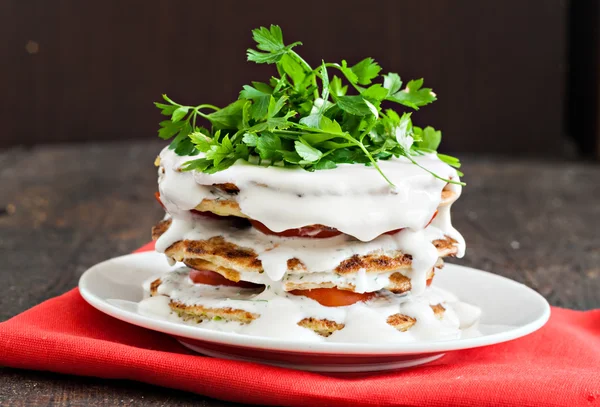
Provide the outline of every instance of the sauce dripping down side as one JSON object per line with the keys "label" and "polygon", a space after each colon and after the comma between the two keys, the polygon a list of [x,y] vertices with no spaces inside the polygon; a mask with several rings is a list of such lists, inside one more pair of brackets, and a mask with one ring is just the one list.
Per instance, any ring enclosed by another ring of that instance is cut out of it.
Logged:
{"label": "sauce dripping down side", "polygon": [[[417,230],[423,229],[440,205],[442,191],[446,184],[404,158],[396,158],[378,162],[381,167],[396,186],[392,188],[385,182],[373,167],[356,164],[340,164],[337,168],[312,172],[296,169],[257,166],[240,161],[227,169],[213,174],[180,170],[185,162],[198,157],[178,156],[166,147],[160,154],[159,189],[162,203],[170,215],[176,218],[193,209],[204,200],[233,200],[238,204],[242,213],[276,233],[305,227],[309,225],[323,225],[366,242],[389,231],[406,228]],[[414,157],[420,165],[447,178],[459,180],[455,170],[438,159],[435,153]],[[214,187],[217,184],[233,184],[240,191],[232,194]],[[461,191],[461,186],[452,184],[448,188],[459,198]]]}

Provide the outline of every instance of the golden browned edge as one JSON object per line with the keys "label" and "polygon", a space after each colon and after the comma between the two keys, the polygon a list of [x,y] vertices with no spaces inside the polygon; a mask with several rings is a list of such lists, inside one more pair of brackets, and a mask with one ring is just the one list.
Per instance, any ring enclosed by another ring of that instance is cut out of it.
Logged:
{"label": "golden browned edge", "polygon": [[[254,250],[241,247],[226,241],[221,235],[205,240],[193,241],[189,240],[179,241],[167,248],[165,254],[177,261],[184,262],[189,268],[211,270],[236,283],[241,279],[240,272],[263,272],[262,264]],[[341,262],[333,272],[342,275],[350,275],[363,269],[370,273],[382,273],[410,269],[412,262],[412,256],[401,252],[389,253],[381,253],[375,252],[363,256],[355,255]],[[324,282],[319,284],[286,282],[283,287],[288,291],[299,289],[330,288],[338,288],[352,291],[356,288],[352,284],[342,285]],[[456,241],[446,236],[446,239],[433,241],[440,257],[434,267],[439,268],[443,267],[442,257],[455,254],[457,249],[454,245]],[[397,272],[391,276],[389,285],[385,288],[397,294],[412,290],[410,279]],[[305,265],[297,257],[287,260],[287,266],[290,273],[302,274],[307,272]],[[170,224],[170,220],[160,222],[153,228],[152,235],[155,240],[166,231]],[[426,278],[433,277],[434,268]]]}
{"label": "golden browned edge", "polygon": [[[408,330],[418,321],[414,318],[403,314],[398,313],[392,315],[387,318],[386,322],[390,325],[394,326],[398,330],[404,332]],[[435,305],[431,305],[432,310],[433,310],[435,315],[440,319],[442,318],[445,309],[440,303]]]}
{"label": "golden browned edge", "polygon": [[[231,281],[238,282],[241,280],[240,273],[234,270],[228,268],[217,266],[211,262],[200,259],[184,259],[184,263],[190,268],[200,270],[208,270],[216,272]],[[283,285],[284,291],[303,290],[307,290],[319,288],[336,288],[344,290],[354,291],[355,287],[353,284],[341,285],[330,282],[318,283],[296,283],[287,281]],[[385,288],[392,292],[398,294],[410,291],[412,288],[410,279],[399,272],[395,272],[390,277],[390,285]],[[435,268],[439,269],[443,268],[443,263],[442,259],[438,259],[436,266],[429,271],[426,277],[428,279],[433,278],[435,274]]]}
{"label": "golden browned edge", "polygon": [[336,323],[336,322],[325,319],[319,319],[311,317],[309,318],[305,318],[298,322],[298,325],[305,328],[313,330],[316,333],[321,336],[327,337],[331,335],[335,331],[343,329],[345,326],[345,324]]}
{"label": "golden browned edge", "polygon": [[[184,320],[193,320],[198,323],[202,322],[203,320],[222,319],[244,323],[248,323],[259,317],[259,315],[238,309],[226,308],[210,308],[199,305],[189,306],[176,301],[170,300],[169,305],[170,307],[178,316]],[[160,277],[151,283],[150,288],[150,296],[158,296],[158,288],[162,282]]]}
{"label": "golden browned edge", "polygon": [[[210,308],[199,305],[189,306],[176,301],[171,300],[169,303],[170,308],[181,318],[185,321],[192,320],[198,323],[207,320],[220,320],[233,321],[245,324],[251,322],[260,317],[260,315],[239,309],[228,308]],[[312,330],[319,335],[326,337],[330,336],[333,332],[343,329],[345,325],[329,320],[310,317],[311,318],[305,318],[298,322],[299,326]],[[416,323],[416,319],[403,314],[398,313],[392,315],[387,318],[386,322],[399,331],[404,332],[408,330]],[[150,288],[150,295],[154,296],[158,295],[158,288],[162,282],[159,278],[151,283]],[[431,305],[436,317],[441,318],[446,309],[441,304]]]}
{"label": "golden browned edge", "polygon": [[236,201],[224,199],[208,199],[204,198],[202,202],[195,207],[196,210],[206,212],[211,212],[216,214],[220,216],[231,216],[243,218],[250,218],[241,212],[239,205]]}
{"label": "golden browned edge", "polygon": [[[177,261],[184,261],[188,262],[192,259],[201,259],[210,262],[219,267],[247,272],[263,272],[263,268],[256,252],[249,248],[244,248],[226,241],[222,236],[217,236],[204,240],[186,240],[175,242],[165,251],[166,255]],[[333,272],[343,275],[352,274],[363,269],[370,273],[381,273],[410,268],[412,263],[412,255],[397,251],[392,254],[388,252],[374,252],[363,256],[355,255],[341,262]],[[446,239],[440,239],[433,242],[438,251],[439,257],[454,256],[457,252],[456,241],[446,235]],[[305,265],[299,259],[293,258],[288,260],[287,266],[290,273],[303,273],[307,272]],[[154,240],[158,239],[169,227],[171,220],[162,220],[152,230],[152,236]]]}
{"label": "golden browned edge", "polygon": [[[250,218],[242,212],[238,203],[234,200],[221,198],[215,199],[207,199],[205,198],[194,208],[199,211],[211,212],[221,216],[232,216],[244,218]],[[440,206],[447,206],[456,200],[456,193],[448,189],[442,189]],[[230,194],[237,194],[240,190],[233,184],[215,184],[212,186]]]}

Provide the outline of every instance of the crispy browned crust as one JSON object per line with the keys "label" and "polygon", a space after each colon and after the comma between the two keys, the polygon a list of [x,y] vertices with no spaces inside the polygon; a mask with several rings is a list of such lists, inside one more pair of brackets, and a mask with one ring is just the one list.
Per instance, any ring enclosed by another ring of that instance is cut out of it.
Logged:
{"label": "crispy browned crust", "polygon": [[[399,272],[395,272],[390,277],[390,283],[388,287],[386,287],[388,290],[396,294],[404,293],[412,290],[411,279],[405,276]],[[435,272],[435,267],[427,273],[426,280],[433,279]]]}
{"label": "crispy browned crust", "polygon": [[410,291],[412,289],[411,280],[399,272],[395,272],[390,277],[390,285],[394,286],[389,290],[395,293],[402,293]]}
{"label": "crispy browned crust", "polygon": [[[398,313],[392,315],[388,317],[386,322],[398,330],[404,332],[408,330],[416,323],[416,319],[409,316],[402,314]],[[435,315],[440,318],[444,315],[445,309],[440,303],[435,305],[431,305]]]}
{"label": "crispy browned crust", "polygon": [[439,317],[437,318],[441,318],[441,317],[445,311],[445,309],[441,304],[437,304],[435,305],[431,305],[431,307],[433,310],[435,315]]}
{"label": "crispy browned crust", "polygon": [[158,222],[155,226],[152,227],[152,240],[156,240],[163,234],[167,231],[171,224],[171,219],[165,219],[167,220],[162,220]]}
{"label": "crispy browned crust", "polygon": [[[242,212],[238,203],[234,198],[230,199],[225,198],[211,199],[203,199],[195,208],[196,210],[203,211],[208,211],[223,216],[235,216],[243,218],[250,218]],[[456,193],[446,187],[441,191],[441,199],[440,206],[447,206],[457,199]],[[230,195],[237,195],[240,191],[236,185],[232,183],[226,183],[222,184],[214,184],[211,186]]]}
{"label": "crispy browned crust", "polygon": [[[252,272],[259,273],[263,272],[262,264],[254,250],[238,246],[226,241],[221,235],[206,240],[190,241],[192,240],[178,241],[166,249],[165,254],[177,261],[182,261],[188,266],[195,269],[205,269],[217,272],[229,280],[237,282],[241,279],[240,272]],[[393,271],[410,269],[413,256],[399,252],[375,252],[362,256],[356,255],[341,262],[333,272],[348,276],[363,270],[369,273],[384,273]],[[326,282],[317,284],[292,282],[286,282],[284,288],[289,291],[297,289],[330,288],[336,288],[354,290],[354,286],[350,284],[343,285]],[[443,264],[442,257],[456,254],[457,248],[453,239],[448,238],[432,242],[438,250],[440,258],[434,267],[441,268]],[[410,279],[399,273],[394,273],[389,284],[386,288],[397,294],[406,292],[411,290]],[[301,274],[308,272],[305,266],[298,258],[292,258],[287,261],[289,273]],[[152,230],[153,239],[158,239],[170,226],[170,220],[162,220]]]}
{"label": "crispy browned crust", "polygon": [[319,335],[326,337],[330,336],[335,331],[343,329],[346,325],[338,323],[325,319],[318,319],[311,317],[309,318],[305,318],[298,322],[299,326],[310,329]]}
{"label": "crispy browned crust", "polygon": [[368,272],[372,270],[377,270],[377,272],[386,272],[401,269],[411,268],[412,260],[412,255],[400,253],[394,257],[375,253],[361,256],[355,255],[343,261],[336,267],[335,272],[342,275],[352,274],[357,272],[362,269],[366,270]]}
{"label": "crispy browned crust", "polygon": [[249,217],[242,213],[238,203],[236,201],[224,199],[219,199],[215,200],[204,198],[202,202],[195,207],[196,210],[206,212],[211,212],[221,216],[233,216],[243,218],[247,218]]}
{"label": "crispy browned crust", "polygon": [[445,239],[439,239],[432,242],[440,254],[440,257],[455,256],[457,252],[456,244],[459,243],[454,239],[448,236],[445,236]]}
{"label": "crispy browned crust", "polygon": [[158,286],[162,283],[160,279],[160,278],[151,283],[150,288],[150,292],[152,296],[155,296],[157,293]]}
{"label": "crispy browned crust", "polygon": [[[242,323],[248,323],[261,316],[244,310],[229,308],[210,308],[199,305],[190,306],[170,299],[169,307],[183,320],[193,320],[199,323],[205,320],[220,319],[224,319],[230,321],[234,321]],[[158,295],[158,288],[162,282],[160,278],[151,283],[150,288],[150,295],[154,296]]]}
{"label": "crispy browned crust", "polygon": [[262,264],[258,258],[258,255],[251,249],[241,247],[226,241],[220,235],[207,240],[195,241],[188,240],[176,242],[165,251],[166,255],[178,261],[189,261],[193,259],[200,259],[211,262],[217,266],[233,269],[237,271],[262,272]]}
{"label": "crispy browned crust", "polygon": [[185,320],[194,320],[199,323],[204,320],[223,319],[229,321],[233,321],[241,323],[250,323],[261,315],[238,309],[226,308],[209,308],[199,305],[189,306],[171,300],[169,305],[172,310],[178,314],[178,316]]}
{"label": "crispy browned crust", "polygon": [[[217,266],[210,262],[200,259],[185,259],[184,262],[188,267],[199,270],[208,270],[216,272],[231,281],[238,282],[241,280],[240,272],[224,267]],[[292,282],[288,281],[283,284],[284,291],[303,290],[307,290],[321,288],[336,288],[345,290],[354,291],[356,287],[352,284],[343,285],[338,283],[328,282],[315,283],[309,282]],[[398,272],[390,275],[390,282],[386,289],[396,294],[400,294],[411,290],[412,286],[409,278]],[[427,275],[426,279],[432,279],[435,274],[435,268],[431,268]],[[436,268],[443,268],[443,261],[439,258]]]}
{"label": "crispy browned crust", "polygon": [[450,204],[456,200],[456,193],[450,190],[450,189],[445,188],[442,190],[441,197],[442,199],[440,203],[440,206],[446,206]]}
{"label": "crispy browned crust", "polygon": [[235,184],[231,183],[222,183],[220,184],[213,184],[213,188],[214,187],[222,191],[232,195],[237,195],[240,191],[238,187]]}
{"label": "crispy browned crust", "polygon": [[[256,252],[249,248],[241,247],[226,241],[221,235],[205,240],[186,240],[176,242],[165,250],[166,255],[178,261],[188,261],[192,259],[200,259],[211,262],[217,266],[239,271],[262,272],[263,268]],[[370,273],[382,273],[402,269],[410,269],[412,262],[412,255],[397,251],[392,253],[375,252],[362,256],[356,255],[343,261],[336,267],[335,272],[344,275],[355,273],[362,269]],[[433,242],[438,250],[439,257],[452,256],[457,253],[456,241],[449,237],[444,238]],[[288,270],[293,273],[303,273],[307,272],[305,265],[299,259],[293,258],[287,261]],[[152,230],[152,236],[155,241],[168,229],[171,220],[162,220]]]}
{"label": "crispy browned crust", "polygon": [[[241,280],[240,272],[224,267],[218,266],[208,261],[200,259],[184,259],[184,263],[190,268],[200,270],[208,270],[216,272],[231,281],[238,282]],[[312,283],[310,282],[292,282],[288,281],[283,284],[284,291],[305,290],[320,288],[335,288],[352,291],[356,290],[353,284],[342,285],[331,282]],[[410,279],[399,272],[390,275],[390,284],[384,288],[396,294],[399,294],[410,291],[412,287]],[[444,264],[442,259],[438,259],[435,267],[430,270],[425,278],[432,279],[435,274],[435,268],[442,269]]]}
{"label": "crispy browned crust", "polygon": [[[260,315],[243,310],[228,308],[209,308],[198,305],[190,306],[171,300],[169,304],[170,308],[181,318],[186,321],[192,320],[198,323],[207,320],[221,320],[232,321],[247,324],[260,317]],[[327,337],[336,331],[343,329],[346,325],[330,320],[310,317],[305,318],[298,322],[299,326],[312,330],[319,335]],[[392,315],[387,318],[386,322],[398,330],[404,332],[408,330],[416,323],[416,319],[403,314],[398,313]],[[150,293],[152,297],[158,295],[158,288],[162,282],[159,278],[151,283],[150,288]],[[436,305],[431,305],[435,315],[440,319],[443,315],[445,309],[440,303]]]}

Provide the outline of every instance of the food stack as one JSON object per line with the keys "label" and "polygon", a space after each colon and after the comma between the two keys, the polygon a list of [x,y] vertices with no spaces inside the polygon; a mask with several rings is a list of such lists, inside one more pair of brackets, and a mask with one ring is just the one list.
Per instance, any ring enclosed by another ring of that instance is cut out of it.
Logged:
{"label": "food stack", "polygon": [[[455,338],[461,335],[460,303],[453,295],[434,287],[435,276],[442,271],[445,256],[464,256],[464,239],[451,225],[450,208],[461,193],[457,159],[436,152],[442,133],[434,129],[413,126],[411,114],[381,108],[384,101],[415,109],[437,99],[431,89],[422,88],[422,80],[410,81],[403,90],[398,74],[383,75],[383,83],[375,83],[381,68],[370,57],[350,67],[347,63],[323,63],[313,70],[292,48],[298,44],[284,45],[279,26],[254,30],[258,50],[248,50],[249,61],[277,64],[279,77],[245,86],[238,100],[221,110],[213,105],[183,106],[164,96],[165,102],[156,104],[169,119],[161,123],[160,137],[173,139],[156,160],[159,176],[157,197],[167,216],[153,228],[156,250],[181,267],[147,282],[145,308],[206,328],[267,337],[340,342],[395,342]],[[208,120],[211,130],[200,128],[199,120]],[[346,80],[358,94],[351,96]],[[343,75],[330,77],[330,68]]]}

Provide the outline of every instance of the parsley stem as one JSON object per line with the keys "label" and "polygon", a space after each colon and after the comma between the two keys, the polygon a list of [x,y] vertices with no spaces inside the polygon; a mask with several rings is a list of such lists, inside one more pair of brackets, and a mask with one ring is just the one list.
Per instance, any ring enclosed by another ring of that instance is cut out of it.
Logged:
{"label": "parsley stem", "polygon": [[373,165],[377,170],[389,184],[390,186],[395,188],[395,186],[387,177],[382,171],[376,161],[372,156],[370,153],[362,143],[349,136],[348,135],[347,139],[352,142],[362,150],[369,159]]}
{"label": "parsley stem", "polygon": [[299,54],[292,50],[290,50],[290,54],[294,57],[303,65],[305,69],[309,71],[313,71],[312,67],[302,58]]}
{"label": "parsley stem", "polygon": [[[273,133],[281,134],[300,135],[315,134],[310,132],[305,131],[285,130],[274,130]],[[331,133],[324,132],[322,131],[317,131],[318,133],[331,134]],[[316,129],[314,130],[318,130],[320,129]]]}
{"label": "parsley stem", "polygon": [[198,115],[199,115],[204,118],[207,119],[209,119],[209,115],[203,113],[198,110],[194,109],[194,112]]}
{"label": "parsley stem", "polygon": [[206,108],[212,109],[216,111],[222,110],[218,107],[210,104],[202,104],[198,106],[196,106],[195,110],[199,110],[205,108]]}
{"label": "parsley stem", "polygon": [[353,87],[354,87],[360,94],[363,90],[354,83],[348,79],[348,78],[340,65],[336,63],[326,63],[325,66],[327,67],[331,67],[337,69],[344,74],[344,76]]}
{"label": "parsley stem", "polygon": [[456,181],[455,181],[441,177],[430,170],[424,167],[415,161],[410,155],[410,154],[403,155],[407,158],[415,165],[426,171],[432,175],[436,178],[449,183],[457,185],[465,186],[466,184],[467,183]]}
{"label": "parsley stem", "polygon": [[[395,187],[395,186],[383,172],[375,160],[370,153],[362,143],[346,133],[335,133],[323,131],[319,129],[314,129],[317,133],[334,135],[345,139],[349,141],[353,145],[358,146],[365,154],[369,159],[373,165],[376,169],[390,185],[390,186]],[[275,133],[292,134],[300,135],[307,134],[312,134],[314,133],[289,130],[280,130]]]}
{"label": "parsley stem", "polygon": [[311,80],[314,87],[315,85],[315,90],[313,91],[313,95],[316,100],[319,96],[316,78],[316,73],[308,63],[298,54],[294,51],[290,49],[289,54],[297,60],[312,77]]}

